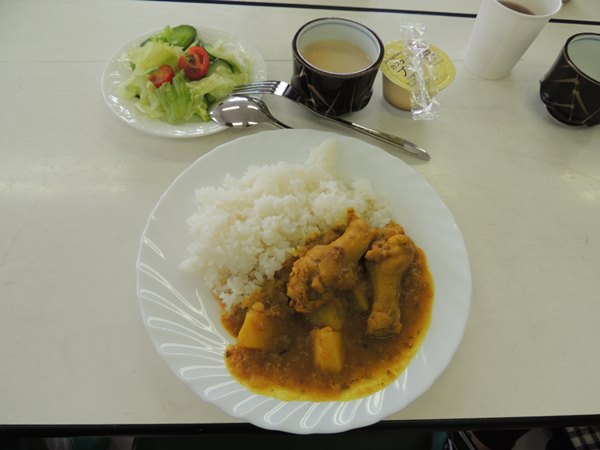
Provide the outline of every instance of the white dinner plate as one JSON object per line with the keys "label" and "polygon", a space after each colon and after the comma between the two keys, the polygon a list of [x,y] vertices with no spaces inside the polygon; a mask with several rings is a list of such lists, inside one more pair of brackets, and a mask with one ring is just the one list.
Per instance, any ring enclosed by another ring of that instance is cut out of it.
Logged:
{"label": "white dinner plate", "polygon": [[[449,210],[427,182],[401,160],[374,146],[354,138],[313,130],[274,130],[243,137],[220,146],[197,160],[179,175],[161,197],[150,215],[141,239],[137,265],[137,288],[143,319],[157,350],[175,374],[204,400],[217,406],[230,415],[264,428],[302,434],[339,432],[372,424],[402,409],[427,390],[447,367],[461,341],[468,317],[471,297],[471,277],[468,257],[462,236]],[[387,195],[394,218],[426,253],[435,285],[435,297],[430,328],[421,348],[402,375],[388,387],[367,397],[347,402],[286,402],[253,393],[233,379],[224,364],[224,350],[231,339],[221,324],[219,304],[195,276],[180,269],[180,263],[189,256],[186,249],[191,240],[185,221],[196,211],[195,190],[203,186],[221,186],[227,172],[239,179],[250,165],[282,162],[303,164],[311,150],[329,137],[336,137],[339,148],[337,166],[341,174],[370,181],[374,191]]]}
{"label": "white dinner plate", "polygon": [[[153,119],[139,110],[133,100],[121,97],[119,90],[119,85],[128,79],[131,74],[127,53],[129,49],[139,45],[150,36],[160,33],[163,29],[159,29],[147,33],[135,39],[116,52],[104,70],[101,82],[102,94],[111,111],[119,118],[135,128],[150,134],[166,137],[185,138],[214,134],[227,128],[214,122],[203,122],[198,120],[172,125],[165,120]],[[249,81],[261,81],[266,79],[267,73],[266,63],[258,50],[249,42],[240,38],[225,30],[203,26],[194,25],[198,32],[198,36],[208,43],[212,43],[222,39],[226,46],[233,48],[241,46],[254,61],[254,66]]]}

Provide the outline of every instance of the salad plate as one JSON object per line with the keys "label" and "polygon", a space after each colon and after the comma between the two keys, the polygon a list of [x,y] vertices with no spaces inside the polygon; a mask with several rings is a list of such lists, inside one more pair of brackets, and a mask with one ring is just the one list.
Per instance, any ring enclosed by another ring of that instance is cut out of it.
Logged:
{"label": "salad plate", "polygon": [[[225,143],[198,159],[180,174],[162,195],[150,214],[141,238],[137,262],[137,294],[144,323],[156,349],[173,373],[202,399],[220,408],[230,415],[266,429],[302,434],[340,432],[373,424],[401,410],[428,390],[449,364],[462,339],[468,318],[471,299],[471,271],[464,241],[451,213],[431,186],[415,171],[403,162],[377,147],[347,136],[314,130],[288,129],[261,132]],[[285,401],[253,393],[234,379],[225,367],[224,354],[227,345],[234,342],[222,325],[219,304],[195,274],[182,270],[179,265],[189,256],[187,249],[191,239],[186,222],[196,209],[195,190],[205,186],[221,186],[227,174],[239,179],[251,165],[285,162],[303,164],[312,149],[331,137],[336,138],[339,148],[336,167],[341,176],[370,181],[373,190],[386,196],[392,211],[392,218],[402,225],[418,246],[425,251],[434,282],[435,295],[430,326],[419,351],[399,378],[383,389],[369,396],[351,401],[329,401],[325,402]]]}
{"label": "salad plate", "polygon": [[[121,95],[119,86],[130,77],[132,72],[127,54],[128,50],[138,46],[148,38],[159,33],[163,30],[159,29],[144,34],[128,43],[116,52],[103,71],[101,82],[102,95],[111,111],[120,119],[132,127],[147,133],[164,137],[181,138],[197,137],[217,133],[227,128],[214,122],[203,122],[196,118],[191,121],[173,125],[164,120],[151,118],[137,108],[134,100],[125,98]],[[227,31],[216,28],[194,25],[200,38],[207,43],[223,42],[225,47],[237,51],[243,51],[254,61],[249,82],[266,80],[267,74],[266,62],[257,48],[249,42]]]}

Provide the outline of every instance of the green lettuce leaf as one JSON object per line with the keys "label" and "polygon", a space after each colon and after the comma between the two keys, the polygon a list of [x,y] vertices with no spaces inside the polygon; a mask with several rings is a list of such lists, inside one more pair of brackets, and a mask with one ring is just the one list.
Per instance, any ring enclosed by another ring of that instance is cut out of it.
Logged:
{"label": "green lettuce leaf", "polygon": [[234,73],[226,66],[220,66],[210,75],[200,80],[187,82],[194,106],[194,113],[198,115],[203,121],[209,121],[210,117],[208,110],[212,104],[228,97],[237,85],[246,83],[248,80],[248,75],[246,72]]}
{"label": "green lettuce leaf", "polygon": [[192,98],[188,84],[185,80],[183,72],[179,72],[173,79],[171,83],[165,83],[159,88],[156,91],[160,104],[165,113],[167,121],[172,124],[188,121],[191,119],[194,113]]}

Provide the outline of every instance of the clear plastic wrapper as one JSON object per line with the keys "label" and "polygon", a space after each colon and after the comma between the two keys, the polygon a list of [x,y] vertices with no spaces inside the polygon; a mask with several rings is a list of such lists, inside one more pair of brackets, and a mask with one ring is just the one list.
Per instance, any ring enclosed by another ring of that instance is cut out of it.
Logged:
{"label": "clear plastic wrapper", "polygon": [[430,45],[426,38],[426,27],[421,24],[402,24],[400,28],[400,39],[405,43],[407,59],[406,63],[407,77],[410,87],[411,111],[415,120],[431,120],[440,117],[440,106],[436,98],[438,91],[438,85],[436,53],[431,51]]}

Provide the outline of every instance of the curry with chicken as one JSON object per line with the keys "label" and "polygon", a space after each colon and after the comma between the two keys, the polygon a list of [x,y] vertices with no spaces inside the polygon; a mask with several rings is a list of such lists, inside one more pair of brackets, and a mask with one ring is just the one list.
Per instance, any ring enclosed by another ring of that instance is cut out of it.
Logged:
{"label": "curry with chicken", "polygon": [[237,343],[228,347],[225,357],[227,366],[232,375],[252,391],[284,400],[349,400],[369,395],[393,382],[402,372],[419,349],[430,322],[434,289],[425,253],[417,247],[401,226],[393,221],[381,228],[373,227],[353,210],[349,210],[347,224],[343,227],[314,237],[259,290],[223,315],[223,322],[228,331],[237,338]]}

